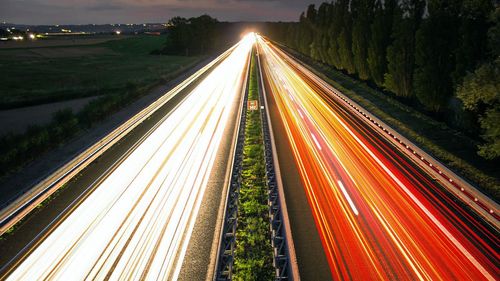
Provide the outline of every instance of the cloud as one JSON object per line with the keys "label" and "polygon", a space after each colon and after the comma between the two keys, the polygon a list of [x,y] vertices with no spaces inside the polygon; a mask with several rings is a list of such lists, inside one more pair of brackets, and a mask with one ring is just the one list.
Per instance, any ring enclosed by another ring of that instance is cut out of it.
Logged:
{"label": "cloud", "polygon": [[109,3],[102,3],[96,4],[86,7],[87,10],[92,11],[103,11],[116,10],[120,10],[124,8],[121,5],[107,2]]}
{"label": "cloud", "polygon": [[322,3],[318,0],[80,0],[0,0],[0,20],[17,23],[36,24],[61,24],[110,23],[166,22],[170,17],[177,16],[190,17],[208,14],[217,18],[222,21],[295,21],[311,2]]}

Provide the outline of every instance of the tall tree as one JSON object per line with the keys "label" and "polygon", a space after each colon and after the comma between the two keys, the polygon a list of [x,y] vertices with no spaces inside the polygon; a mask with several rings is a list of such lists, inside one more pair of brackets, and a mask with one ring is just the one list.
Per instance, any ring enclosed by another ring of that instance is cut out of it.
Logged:
{"label": "tall tree", "polygon": [[168,54],[183,55],[193,55],[205,53],[214,50],[215,46],[215,38],[218,21],[215,19],[207,15],[201,15],[203,16],[188,19],[177,17],[172,18],[169,22],[168,35],[168,39],[163,51]]}
{"label": "tall tree", "polygon": [[388,71],[384,76],[384,87],[398,96],[406,97],[408,98],[413,96],[413,83],[415,40],[415,34],[421,21],[425,6],[424,0],[404,0],[396,7],[392,34],[391,37],[394,40],[387,50]]}
{"label": "tall tree", "polygon": [[299,48],[299,44],[300,40],[299,35],[299,24],[295,23],[292,23],[288,25],[287,32],[288,36],[285,37],[289,38],[290,44],[289,46],[298,50]]}
{"label": "tall tree", "polygon": [[465,77],[462,85],[458,87],[457,96],[463,103],[465,108],[477,114],[480,126],[483,132],[482,137],[485,143],[479,147],[479,154],[487,159],[491,159],[500,157],[500,70],[500,56],[492,63],[486,63],[479,67],[474,73],[470,73]]}
{"label": "tall tree", "polygon": [[330,13],[330,18],[331,18],[328,30],[328,47],[327,54],[329,64],[333,65],[336,69],[342,69],[342,63],[340,57],[339,51],[338,36],[341,32],[343,23],[342,12],[342,8],[340,2],[335,2],[332,6]]}
{"label": "tall tree", "polygon": [[391,42],[391,36],[394,13],[397,4],[396,0],[377,0],[374,7],[374,20],[370,27],[370,34],[367,53],[368,53],[367,61],[370,72],[371,79],[380,87],[382,87],[384,82],[384,75],[387,70],[387,49]]}
{"label": "tall tree", "polygon": [[[313,32],[311,20],[314,19],[315,15],[314,5],[310,5],[308,8],[307,14],[302,13],[300,17],[298,45],[299,51],[304,54],[310,57],[310,46],[312,42],[313,38]],[[308,19],[307,15],[310,17]]]}
{"label": "tall tree", "polygon": [[493,61],[483,63],[473,73],[469,73],[464,77],[463,82],[457,89],[457,96],[462,102],[465,109],[474,113],[477,117],[482,131],[483,145],[479,146],[478,154],[487,159],[500,158],[500,60],[500,48],[497,47],[500,45],[500,7],[496,7],[491,14],[492,25],[487,33],[489,50],[488,55]]}
{"label": "tall tree", "polygon": [[192,33],[195,34],[193,38],[189,38],[194,41],[190,44],[192,47],[194,53],[199,53],[203,54],[210,50],[214,47],[216,33],[215,31],[218,20],[207,15],[201,15],[203,16],[195,17],[190,19],[190,24],[192,28]]}
{"label": "tall tree", "polygon": [[416,35],[416,48],[415,57],[416,67],[414,77],[414,85],[415,93],[419,101],[429,110],[436,112],[442,111],[453,95],[453,86],[451,74],[455,67],[455,60],[454,53],[457,43],[457,26],[459,22],[458,16],[460,7],[458,1],[452,1],[430,0],[428,4],[428,16],[421,25]]}
{"label": "tall tree", "polygon": [[488,31],[487,35],[488,39],[489,55],[490,56],[494,59],[498,58],[500,55],[500,47],[499,49],[500,43],[500,5],[497,5],[493,11],[491,13],[490,17],[492,24],[492,25]]}
{"label": "tall tree", "polygon": [[331,4],[325,2],[320,5],[317,12],[314,23],[314,37],[313,42],[311,46],[311,57],[315,59],[324,63],[328,63],[328,53],[327,55],[328,47],[328,31],[330,20],[331,20],[330,16]]}
{"label": "tall tree", "polygon": [[360,79],[367,80],[370,78],[370,74],[367,59],[368,55],[367,51],[368,47],[368,41],[370,30],[370,23],[373,17],[373,12],[374,0],[352,0],[351,5],[351,12],[353,20],[352,37],[352,45],[353,61],[355,69]]}
{"label": "tall tree", "polygon": [[339,0],[339,4],[340,12],[342,19],[342,23],[341,27],[340,32],[337,39],[338,45],[338,52],[340,59],[341,69],[345,70],[350,74],[355,74],[355,68],[353,60],[352,47],[352,17],[349,11],[349,0]]}
{"label": "tall tree", "polygon": [[324,19],[321,12],[322,12],[319,8],[318,11],[313,15],[315,15],[313,19],[314,20],[310,20],[313,33],[312,37],[313,37],[312,41],[310,45],[310,57],[318,61],[322,61],[321,53],[320,49],[322,37],[322,31],[321,26],[323,23]]}
{"label": "tall tree", "polygon": [[460,14],[460,21],[458,33],[458,47],[455,52],[456,58],[456,65],[452,75],[453,81],[455,85],[461,83],[463,76],[468,72],[473,71],[477,63],[484,60],[487,56],[487,32],[490,25],[488,17],[493,9],[493,4],[491,0],[463,0],[461,5]]}

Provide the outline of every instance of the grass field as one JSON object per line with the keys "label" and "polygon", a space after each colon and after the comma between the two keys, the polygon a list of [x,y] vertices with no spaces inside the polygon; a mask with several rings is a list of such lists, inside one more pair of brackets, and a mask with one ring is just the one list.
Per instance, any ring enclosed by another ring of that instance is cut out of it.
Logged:
{"label": "grass field", "polygon": [[[68,39],[68,46],[54,46],[47,40],[47,47],[41,47],[42,42],[35,48],[0,49],[0,68],[7,71],[7,75],[0,75],[0,109],[14,109],[23,110],[24,106],[51,103],[40,106],[47,110],[54,102],[92,96],[96,98],[89,102],[78,111],[68,108],[49,113],[52,117],[50,123],[28,127],[23,134],[8,133],[0,138],[0,178],[17,170],[51,149],[59,146],[78,134],[82,133],[149,92],[156,86],[171,80],[201,61],[202,57],[186,57],[151,55],[151,51],[161,48],[167,38],[158,36],[131,36],[120,40],[100,41],[95,44],[85,44],[76,46],[73,40]],[[28,119],[34,118],[32,112],[23,116]],[[13,121],[10,115],[2,125]]]}
{"label": "grass field", "polygon": [[140,87],[163,80],[168,80],[174,73],[185,67],[193,65],[200,58],[194,57],[162,56],[150,55],[151,51],[162,47],[166,39],[164,36],[134,36],[119,40],[114,40],[91,45],[71,45],[71,39],[67,39],[70,46],[66,46],[6,49],[0,49],[0,68],[5,69],[7,75],[0,75],[0,108],[4,109],[96,95],[114,94],[123,90],[130,84]]}

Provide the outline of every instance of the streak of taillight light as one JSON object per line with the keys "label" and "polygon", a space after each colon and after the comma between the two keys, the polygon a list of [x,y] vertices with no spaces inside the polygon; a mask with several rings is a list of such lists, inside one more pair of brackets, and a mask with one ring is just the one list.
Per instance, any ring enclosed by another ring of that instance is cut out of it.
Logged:
{"label": "streak of taillight light", "polygon": [[371,131],[331,100],[314,85],[314,78],[299,72],[290,65],[291,58],[280,52],[271,43],[258,40],[263,63],[263,72],[287,134],[291,147],[334,278],[338,279],[371,280],[385,279],[390,280],[412,279],[431,280],[494,280],[499,274],[498,233],[486,227],[467,214],[466,210],[443,193],[437,183],[431,181],[407,159],[403,158]]}

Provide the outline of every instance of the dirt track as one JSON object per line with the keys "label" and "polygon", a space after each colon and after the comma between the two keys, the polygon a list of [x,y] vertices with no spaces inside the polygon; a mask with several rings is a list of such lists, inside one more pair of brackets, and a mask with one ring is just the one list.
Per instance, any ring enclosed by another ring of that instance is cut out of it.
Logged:
{"label": "dirt track", "polygon": [[89,97],[85,98],[77,99],[72,100],[52,103],[6,110],[0,110],[0,136],[10,133],[19,134],[17,133],[22,133],[31,125],[44,125],[50,122],[54,113],[62,109],[71,108],[75,113],[82,109],[87,103],[98,97]]}

